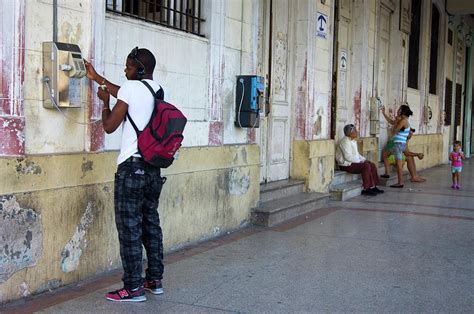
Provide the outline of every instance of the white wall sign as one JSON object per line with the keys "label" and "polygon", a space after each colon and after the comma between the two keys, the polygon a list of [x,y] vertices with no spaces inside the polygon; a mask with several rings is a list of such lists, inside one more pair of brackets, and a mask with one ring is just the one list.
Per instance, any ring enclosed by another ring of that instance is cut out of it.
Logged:
{"label": "white wall sign", "polygon": [[340,62],[340,70],[342,71],[346,71],[347,69],[347,51],[345,49],[341,49]]}
{"label": "white wall sign", "polygon": [[317,15],[316,28],[316,32],[317,36],[322,38],[327,39],[327,24],[328,18],[325,14],[318,12]]}

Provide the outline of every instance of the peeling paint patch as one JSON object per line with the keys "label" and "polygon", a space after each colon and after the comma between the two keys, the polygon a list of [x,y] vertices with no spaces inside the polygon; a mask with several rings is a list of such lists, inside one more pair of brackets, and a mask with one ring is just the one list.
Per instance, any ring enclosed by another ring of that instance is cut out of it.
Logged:
{"label": "peeling paint patch", "polygon": [[[90,134],[90,150],[94,152],[98,151],[102,151],[105,147],[105,133],[101,124],[102,123],[95,123],[91,125],[90,126],[89,130]],[[92,96],[91,98],[91,102],[94,100]],[[92,121],[92,116],[91,119]]]}
{"label": "peeling paint patch", "polygon": [[177,195],[173,200],[172,205],[173,203],[173,208],[182,208],[183,206],[182,207],[183,200],[183,196],[180,194],[181,195]]}
{"label": "peeling paint patch", "polygon": [[248,169],[234,168],[226,173],[226,178],[227,186],[229,194],[234,195],[243,195],[247,193],[249,189],[250,183],[250,170]]}
{"label": "peeling paint patch", "polygon": [[64,42],[75,43],[79,43],[81,40],[83,32],[81,23],[77,24],[75,30],[74,29],[73,25],[68,22],[64,22],[61,26],[61,32],[60,36]]}
{"label": "peeling paint patch", "polygon": [[19,288],[19,292],[22,297],[26,297],[27,296],[30,294],[27,283],[25,282],[24,282],[20,284]]}
{"label": "peeling paint patch", "polygon": [[42,251],[42,234],[41,215],[37,213],[32,209],[21,208],[14,195],[0,197],[0,283],[7,281],[10,276],[16,272],[24,268],[36,265],[37,260],[40,258]]}
{"label": "peeling paint patch", "polygon": [[321,135],[322,131],[322,114],[321,109],[318,109],[316,117],[314,124],[313,131],[313,135],[316,137],[320,135]]}
{"label": "peeling paint patch", "polygon": [[214,146],[219,146],[223,144],[223,139],[222,141],[223,135],[223,122],[219,121],[211,121],[209,125],[209,145]]}
{"label": "peeling paint patch", "polygon": [[87,172],[93,170],[93,162],[91,161],[87,161],[82,163],[81,168],[83,174],[82,174],[81,178],[83,178],[85,177]]}
{"label": "peeling paint patch", "polygon": [[274,89],[274,93],[278,95],[285,95],[287,86],[287,55],[288,37],[286,33],[281,32],[277,32],[275,47],[275,51],[273,55],[275,56],[274,67],[272,71]]}
{"label": "peeling paint patch", "polygon": [[248,130],[247,139],[248,137],[247,142],[249,144],[255,144],[256,142],[256,130],[253,128],[252,128]]}
{"label": "peeling paint patch", "polygon": [[[353,122],[360,133],[361,129],[361,91],[362,87],[358,87],[360,88],[356,91],[354,98],[354,109],[355,121]],[[362,134],[359,135],[363,136]]]}
{"label": "peeling paint patch", "polygon": [[60,287],[62,285],[62,281],[59,279],[52,279],[54,280],[50,280],[42,285],[34,292],[39,293],[47,291],[51,291],[55,289]]}
{"label": "peeling paint patch", "polygon": [[324,159],[322,158],[319,159],[318,168],[319,173],[321,173],[321,184],[324,186],[326,182],[325,173],[325,171],[324,173],[326,167],[324,165]]}
{"label": "peeling paint patch", "polygon": [[16,169],[17,173],[22,174],[41,174],[42,170],[40,166],[36,164],[32,161],[27,159],[19,158],[17,160],[18,164],[16,165]]}
{"label": "peeling paint patch", "polygon": [[240,151],[242,160],[244,164],[247,164],[248,163],[247,156],[247,151],[245,147],[243,147]]}
{"label": "peeling paint patch", "polygon": [[296,130],[295,139],[306,139],[306,126],[307,100],[308,102],[307,95],[307,56],[305,56],[305,63],[303,71],[301,78],[298,83],[296,95],[296,115],[295,113],[296,119],[295,118],[296,125]]}
{"label": "peeling paint patch", "polygon": [[61,253],[61,268],[63,272],[68,273],[73,271],[78,268],[83,249],[87,248],[87,244],[86,235],[88,230],[93,220],[93,208],[91,202],[89,202],[84,213],[81,218],[80,223],[76,226],[76,230],[72,238],[68,242],[64,248]]}
{"label": "peeling paint patch", "polygon": [[25,122],[24,117],[0,117],[0,125],[3,127],[0,127],[0,155],[24,155],[25,138],[24,134]]}

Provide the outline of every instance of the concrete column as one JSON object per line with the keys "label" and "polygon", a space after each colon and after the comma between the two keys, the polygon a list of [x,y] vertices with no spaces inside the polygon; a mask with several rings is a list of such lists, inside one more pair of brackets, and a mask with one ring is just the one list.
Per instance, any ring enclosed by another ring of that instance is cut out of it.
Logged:
{"label": "concrete column", "polygon": [[209,118],[209,145],[214,146],[222,145],[224,140],[223,109],[222,105],[223,101],[222,97],[223,93],[224,77],[225,64],[224,55],[225,29],[225,1],[212,1],[210,17],[208,20],[209,25],[211,26],[209,30],[210,52],[210,77],[209,89],[210,100],[208,116]]}
{"label": "concrete column", "polygon": [[[91,24],[91,38],[88,57],[95,66],[98,73],[103,73],[105,66],[104,44],[105,28],[105,0],[96,0],[90,2],[92,19]],[[87,125],[86,151],[102,151],[105,147],[105,134],[100,120],[99,122]],[[94,82],[90,82],[88,91],[87,116],[89,122],[95,121],[101,119],[101,104],[96,94],[97,86]]]}
{"label": "concrete column", "polygon": [[369,135],[368,110],[367,102],[369,83],[369,73],[370,63],[374,56],[373,51],[373,47],[369,47],[370,21],[370,7],[371,3],[369,1],[353,2],[353,46],[352,66],[351,91],[350,89],[354,118],[354,123],[360,132],[360,136],[364,137]]}
{"label": "concrete column", "polygon": [[472,115],[472,70],[473,52],[472,47],[467,47],[466,74],[466,82],[465,91],[466,95],[465,100],[464,121],[463,142],[463,149],[466,157],[469,157],[471,153],[471,133],[472,123],[471,119]]}
{"label": "concrete column", "polygon": [[25,45],[25,0],[18,1],[0,0],[0,12],[2,12],[2,16],[0,37],[2,45],[0,52],[0,150],[0,156],[20,156],[25,154],[25,138],[24,134],[25,122],[23,107],[23,89],[24,75]]}

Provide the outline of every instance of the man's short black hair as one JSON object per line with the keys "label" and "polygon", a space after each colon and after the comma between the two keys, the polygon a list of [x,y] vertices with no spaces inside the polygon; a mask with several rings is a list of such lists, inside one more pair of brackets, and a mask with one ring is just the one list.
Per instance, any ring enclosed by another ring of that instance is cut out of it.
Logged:
{"label": "man's short black hair", "polygon": [[153,72],[156,65],[156,60],[152,52],[145,48],[140,48],[135,51],[134,52],[135,48],[127,57],[136,61],[138,60],[138,64],[142,63],[144,66],[147,73],[151,73]]}
{"label": "man's short black hair", "polygon": [[453,142],[453,145],[457,145],[455,144],[460,145],[461,145],[461,141],[457,140]]}

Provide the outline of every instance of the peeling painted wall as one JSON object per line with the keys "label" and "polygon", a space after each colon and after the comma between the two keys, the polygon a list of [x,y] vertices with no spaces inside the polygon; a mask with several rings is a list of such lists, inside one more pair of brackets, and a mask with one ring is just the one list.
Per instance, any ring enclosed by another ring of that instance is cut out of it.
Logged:
{"label": "peeling painted wall", "polygon": [[224,183],[227,185],[226,191],[231,195],[239,196],[244,195],[248,192],[250,184],[250,169],[230,169],[226,175]]}
{"label": "peeling painted wall", "polygon": [[[59,5],[58,18],[58,40],[77,44],[81,47],[83,56],[93,62],[98,72],[119,85],[125,81],[123,71],[126,57],[132,48],[136,46],[149,48],[156,54],[157,62],[154,77],[165,89],[167,99],[181,108],[188,118],[183,146],[204,146],[255,142],[255,133],[234,127],[235,103],[235,75],[257,73],[258,40],[262,5],[258,2],[208,1],[203,7],[205,38],[153,24],[105,12],[105,0],[79,2],[67,1]],[[5,139],[0,149],[10,155],[35,154],[48,154],[119,149],[121,132],[105,136],[101,124],[91,122],[100,118],[100,103],[95,95],[96,84],[85,78],[81,80],[81,90],[82,108],[64,110],[68,119],[53,109],[42,108],[43,95],[41,86],[42,72],[42,42],[52,41],[52,3],[43,1],[22,2],[26,9],[19,16],[25,20],[25,31],[30,39],[19,52],[24,52],[25,65],[24,72],[25,87],[16,98],[25,102],[25,115],[28,121],[26,126],[20,109],[20,115],[4,121],[0,111],[0,123],[8,123],[8,127],[0,128],[0,138]],[[12,67],[24,70],[16,63],[10,63]],[[130,36],[135,39],[128,46],[123,44],[129,41]],[[14,108],[23,108],[23,104],[18,102]],[[2,68],[7,71],[10,67],[2,63]],[[91,123],[84,126],[77,123]]]}
{"label": "peeling painted wall", "polygon": [[35,266],[42,253],[42,226],[41,215],[34,210],[29,208],[22,208],[17,201],[15,195],[0,196],[0,283],[4,283],[16,272],[27,267]]}
{"label": "peeling painted wall", "polygon": [[61,253],[61,270],[66,273],[74,271],[78,268],[82,254],[82,251],[87,248],[87,243],[86,236],[94,217],[93,212],[93,204],[89,202],[73,235],[71,239],[67,243]]}
{"label": "peeling painted wall", "polygon": [[[110,153],[30,156],[23,158],[0,159],[0,199],[0,303],[60,287],[120,267],[120,256],[114,217],[113,194],[113,176],[116,168],[115,161],[118,153]],[[159,208],[164,236],[164,244],[166,252],[240,228],[249,223],[250,209],[256,206],[259,198],[259,148],[255,145],[226,145],[218,147],[183,148],[177,161],[163,173],[168,179],[162,191]]]}
{"label": "peeling painted wall", "polygon": [[[203,16],[207,21],[202,25],[206,37],[204,38],[149,23],[134,20],[114,14],[105,13],[105,55],[110,56],[104,62],[105,77],[120,85],[125,79],[123,72],[125,60],[131,49],[136,46],[149,48],[156,56],[157,62],[154,77],[164,88],[167,100],[177,105],[189,119],[185,130],[183,146],[218,146],[226,144],[241,144],[254,142],[255,136],[247,133],[247,129],[240,129],[234,126],[235,114],[235,75],[257,73],[258,16],[261,6],[261,2],[219,1],[210,1],[203,4]],[[118,149],[120,144],[120,133],[116,132],[105,136],[105,149]],[[134,35],[135,41],[128,46],[121,43],[129,42],[130,33]],[[161,45],[164,41],[168,45]]]}
{"label": "peeling painted wall", "polygon": [[[294,108],[294,114],[292,118],[293,128],[293,136],[295,140],[311,140],[328,138],[330,133],[331,106],[330,102],[332,86],[333,41],[332,37],[334,33],[333,14],[334,1],[319,2],[303,0],[294,2],[295,31],[297,35],[294,44],[294,64],[295,68],[292,89],[295,101]],[[317,25],[318,12],[327,15],[327,39],[322,38],[315,35],[314,25]]]}
{"label": "peeling painted wall", "polygon": [[2,45],[0,53],[0,156],[20,156],[24,154],[25,150],[25,133],[24,100],[22,93],[25,74],[25,0],[17,1],[0,1],[0,11],[2,23],[0,35]]}
{"label": "peeling painted wall", "polygon": [[292,178],[304,180],[307,190],[312,191],[327,193],[329,186],[334,175],[335,155],[335,144],[333,140],[321,140],[307,141],[301,140],[299,141],[294,141],[293,146]]}
{"label": "peeling painted wall", "polygon": [[[89,109],[91,105],[88,95],[88,80],[84,78],[80,80],[80,90],[81,108],[63,109],[64,113],[68,118],[54,109],[43,109],[43,96],[42,79],[44,75],[42,68],[42,43],[53,41],[53,25],[52,17],[53,7],[51,1],[25,1],[25,29],[28,39],[25,43],[24,87],[22,91],[22,97],[24,101],[25,129],[25,154],[43,154],[77,152],[91,149],[89,144],[91,135],[89,127],[78,123],[86,123],[90,121]],[[91,7],[91,1],[64,1],[58,3],[58,41],[77,44],[81,49],[84,58],[88,58],[94,39],[92,35],[92,27],[93,23]],[[102,11],[105,4],[101,7]]]}

